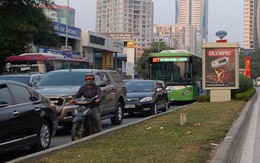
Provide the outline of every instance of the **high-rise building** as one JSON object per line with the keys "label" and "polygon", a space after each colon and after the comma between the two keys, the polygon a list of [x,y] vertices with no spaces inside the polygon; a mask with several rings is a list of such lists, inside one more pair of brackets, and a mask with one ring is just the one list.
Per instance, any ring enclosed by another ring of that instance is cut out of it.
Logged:
{"label": "high-rise building", "polygon": [[259,45],[260,29],[260,20],[256,19],[259,15],[257,11],[260,11],[260,5],[258,2],[258,0],[244,0],[244,47],[245,49],[250,51],[254,51],[255,48],[260,47]]}
{"label": "high-rise building", "polygon": [[178,25],[174,24],[170,25],[159,25],[155,24],[153,27],[153,37],[154,42],[165,42],[169,47],[177,49],[186,50],[195,53],[195,34],[196,28],[192,25]]}
{"label": "high-rise building", "polygon": [[[152,41],[153,36],[153,17],[154,5],[152,0],[96,0],[96,32],[101,33],[110,34],[108,33],[119,34],[128,34],[132,35],[132,39],[135,43],[136,55],[137,58],[141,57],[144,48],[147,48]],[[123,40],[126,41],[128,40]]]}
{"label": "high-rise building", "polygon": [[68,24],[69,26],[73,26],[74,28],[75,24],[75,9],[74,9],[70,7],[64,6],[54,5],[51,7],[43,7],[45,13],[52,21],[64,24],[67,24],[67,8],[68,10]]}
{"label": "high-rise building", "polygon": [[208,0],[176,0],[176,10],[175,17],[176,15],[175,23],[181,25],[193,25],[195,26],[197,30],[196,35],[200,35],[202,39],[207,41],[208,39]]}

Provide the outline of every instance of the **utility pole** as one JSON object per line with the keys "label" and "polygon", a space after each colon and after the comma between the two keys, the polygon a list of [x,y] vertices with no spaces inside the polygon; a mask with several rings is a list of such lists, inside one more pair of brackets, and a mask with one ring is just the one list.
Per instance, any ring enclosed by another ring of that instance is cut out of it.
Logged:
{"label": "utility pole", "polygon": [[69,0],[67,0],[67,4],[66,17],[66,36],[65,47],[67,51],[68,49],[68,26],[69,12]]}
{"label": "utility pole", "polygon": [[158,54],[160,50],[160,40],[158,38]]}

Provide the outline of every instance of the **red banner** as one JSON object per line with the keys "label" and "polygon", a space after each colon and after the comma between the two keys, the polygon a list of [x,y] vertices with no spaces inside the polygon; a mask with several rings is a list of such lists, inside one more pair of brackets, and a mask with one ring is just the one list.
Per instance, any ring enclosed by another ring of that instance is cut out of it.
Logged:
{"label": "red banner", "polygon": [[245,69],[245,76],[248,76],[246,77],[251,78],[251,57],[245,57],[244,61]]}

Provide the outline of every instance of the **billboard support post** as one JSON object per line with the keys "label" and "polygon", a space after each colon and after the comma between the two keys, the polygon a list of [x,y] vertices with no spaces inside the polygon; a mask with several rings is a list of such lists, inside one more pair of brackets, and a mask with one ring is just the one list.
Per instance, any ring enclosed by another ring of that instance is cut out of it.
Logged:
{"label": "billboard support post", "polygon": [[202,77],[203,85],[203,89],[210,90],[210,102],[216,102],[231,101],[231,89],[239,89],[239,68],[238,51],[239,47],[238,43],[202,43],[203,55],[203,72]]}

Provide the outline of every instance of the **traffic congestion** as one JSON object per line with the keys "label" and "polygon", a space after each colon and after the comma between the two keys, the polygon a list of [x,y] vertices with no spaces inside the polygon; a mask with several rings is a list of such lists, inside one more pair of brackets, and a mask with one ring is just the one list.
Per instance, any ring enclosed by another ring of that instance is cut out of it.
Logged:
{"label": "traffic congestion", "polygon": [[[0,113],[1,117],[1,134],[1,156],[5,155],[5,159],[12,159],[35,152],[62,145],[77,139],[100,132],[95,125],[92,117],[86,118],[91,114],[83,116],[76,115],[93,108],[92,104],[83,101],[81,96],[76,103],[76,95],[81,86],[87,85],[87,74],[92,73],[96,84],[100,89],[100,104],[98,104],[99,117],[102,122],[102,127],[104,130],[113,128],[113,125],[120,125],[134,122],[148,116],[153,115],[169,110],[171,106],[169,101],[167,92],[165,87],[159,81],[136,79],[128,80],[124,80],[118,72],[109,70],[81,69],[66,69],[64,70],[55,70],[47,73],[35,83],[30,86],[19,81],[15,81],[16,78],[1,79],[1,87],[0,91],[1,107]],[[84,108],[83,112],[80,108]],[[94,93],[93,97],[97,96]]]}
{"label": "traffic congestion", "polygon": [[[233,123],[243,112],[243,108],[255,107],[255,102],[260,100],[256,96],[260,82],[260,56],[260,43],[257,35],[260,23],[256,22],[259,8],[255,6],[258,0],[247,0],[243,2],[220,0],[216,1],[198,0],[102,0],[91,1],[81,0],[76,1],[66,0],[0,0],[0,162],[8,162],[31,161],[41,154],[49,152],[50,160],[40,160],[39,162],[53,162],[64,159],[50,154],[52,150],[58,151],[67,148],[64,155],[72,153],[68,162],[106,162],[113,155],[110,162],[207,162],[211,160],[228,160],[238,155],[240,149],[232,150],[234,146],[242,146],[242,138],[246,132],[242,125],[237,129],[244,133],[225,137]],[[109,145],[103,158],[98,158],[90,152],[91,160],[84,159],[77,148],[74,153],[70,151],[80,143],[88,150],[94,149],[99,156],[103,154],[98,148],[105,148],[96,141],[93,146],[84,144],[100,139]],[[231,149],[219,154],[220,144],[227,139],[238,136],[240,145],[236,141],[225,149]],[[252,123],[246,119],[252,113],[248,112],[244,122],[245,126]],[[231,5],[233,10],[224,8]],[[241,159],[247,160],[246,153]],[[242,41],[237,38],[244,37]]]}

